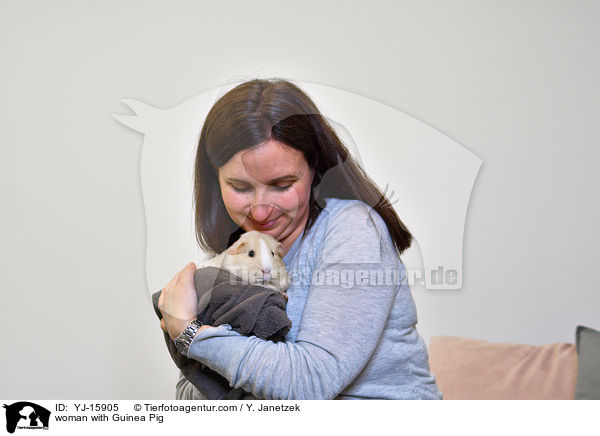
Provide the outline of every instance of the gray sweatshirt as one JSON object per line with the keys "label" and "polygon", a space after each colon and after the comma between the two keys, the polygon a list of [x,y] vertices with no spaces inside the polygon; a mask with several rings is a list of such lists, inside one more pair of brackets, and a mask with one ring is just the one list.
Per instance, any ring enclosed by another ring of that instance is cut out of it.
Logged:
{"label": "gray sweatshirt", "polygon": [[[187,357],[200,361],[226,378],[232,387],[244,389],[259,399],[443,399],[430,370],[426,345],[416,330],[417,316],[404,265],[398,256],[384,221],[376,211],[360,201],[330,198],[305,238],[298,237],[283,260],[293,281],[288,291],[287,313],[293,324],[284,342],[273,342],[240,335],[227,324],[203,330],[192,340]],[[177,386],[177,399],[204,399],[203,395],[181,376]]]}

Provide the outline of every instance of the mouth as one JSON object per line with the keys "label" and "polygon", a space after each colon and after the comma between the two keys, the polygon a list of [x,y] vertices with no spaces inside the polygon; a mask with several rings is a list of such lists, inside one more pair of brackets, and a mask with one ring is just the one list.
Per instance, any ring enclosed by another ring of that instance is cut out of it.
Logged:
{"label": "mouth", "polygon": [[272,228],[276,226],[279,220],[279,217],[270,221],[259,223],[250,218],[248,218],[253,227],[258,230],[267,230]]}

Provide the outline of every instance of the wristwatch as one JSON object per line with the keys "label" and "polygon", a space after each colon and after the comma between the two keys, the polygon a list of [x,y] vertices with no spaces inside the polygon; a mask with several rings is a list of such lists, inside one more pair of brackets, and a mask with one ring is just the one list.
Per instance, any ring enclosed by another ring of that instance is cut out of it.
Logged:
{"label": "wristwatch", "polygon": [[203,324],[197,320],[193,320],[187,327],[174,341],[177,348],[182,354],[186,356],[190,345],[195,335],[198,330]]}

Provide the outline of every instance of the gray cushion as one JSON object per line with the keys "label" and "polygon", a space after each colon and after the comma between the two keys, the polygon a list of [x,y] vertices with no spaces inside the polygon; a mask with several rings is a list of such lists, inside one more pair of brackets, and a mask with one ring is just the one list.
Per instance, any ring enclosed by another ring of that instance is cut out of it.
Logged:
{"label": "gray cushion", "polygon": [[584,326],[578,326],[576,330],[576,343],[578,355],[578,376],[576,385],[575,400],[600,400],[600,331],[595,330]]}

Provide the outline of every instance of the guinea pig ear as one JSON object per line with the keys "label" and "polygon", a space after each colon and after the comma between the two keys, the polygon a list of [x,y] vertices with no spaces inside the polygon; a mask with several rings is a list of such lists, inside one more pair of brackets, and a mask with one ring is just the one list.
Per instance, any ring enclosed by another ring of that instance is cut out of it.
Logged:
{"label": "guinea pig ear", "polygon": [[245,252],[248,248],[249,246],[247,242],[243,241],[239,241],[227,250],[229,254],[234,255],[239,254]]}
{"label": "guinea pig ear", "polygon": [[282,243],[278,243],[275,250],[276,250],[276,253],[281,257],[283,257],[283,245]]}

